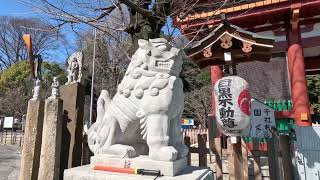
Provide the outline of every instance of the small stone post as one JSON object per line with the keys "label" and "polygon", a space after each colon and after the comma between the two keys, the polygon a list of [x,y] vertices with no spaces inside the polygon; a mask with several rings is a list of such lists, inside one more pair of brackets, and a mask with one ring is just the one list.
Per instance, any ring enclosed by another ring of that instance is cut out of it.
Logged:
{"label": "small stone post", "polygon": [[40,156],[42,136],[43,121],[44,113],[44,102],[40,100],[30,100],[28,103],[28,107],[27,111],[25,131],[24,138],[24,143],[22,151],[21,166],[19,180],[37,180],[39,167]]}
{"label": "small stone post", "polygon": [[39,173],[38,180],[58,180],[60,173],[60,156],[61,144],[62,122],[62,101],[59,99],[47,99],[45,103],[45,108],[43,128],[43,134],[41,150],[40,163]]}
{"label": "small stone post", "polygon": [[84,89],[82,85],[78,82],[74,82],[67,85],[60,86],[60,96],[63,101],[63,130],[62,135],[63,133],[62,146],[63,152],[61,159],[61,170],[73,167],[80,166],[81,164],[82,151],[83,135],[83,126],[84,104]]}

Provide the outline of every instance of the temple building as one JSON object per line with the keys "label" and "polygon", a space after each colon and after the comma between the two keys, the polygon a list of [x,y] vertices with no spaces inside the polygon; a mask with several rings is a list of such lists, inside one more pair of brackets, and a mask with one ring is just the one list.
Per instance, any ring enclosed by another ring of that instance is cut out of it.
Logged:
{"label": "temple building", "polygon": [[[174,24],[181,30],[182,34],[192,41],[186,51],[188,56],[201,68],[210,66],[211,70],[211,74],[212,84],[223,75],[223,66],[229,63],[223,61],[225,54],[229,50],[219,44],[224,41],[232,42],[237,50],[231,50],[232,58],[237,59],[235,63],[237,75],[245,78],[249,83],[253,97],[263,101],[267,99],[276,100],[292,100],[293,106],[293,110],[289,113],[278,115],[282,117],[294,118],[296,125],[303,126],[311,126],[311,116],[312,110],[309,103],[308,90],[306,84],[306,75],[320,74],[320,0],[261,0],[227,1],[217,0],[213,1],[203,0],[199,0],[188,14],[176,18]],[[230,41],[230,37],[234,39],[238,39],[242,43]],[[222,32],[228,32],[229,39]],[[215,48],[218,48],[215,53],[210,51]],[[225,20],[229,25],[225,26]],[[226,18],[221,18],[222,14]]]}

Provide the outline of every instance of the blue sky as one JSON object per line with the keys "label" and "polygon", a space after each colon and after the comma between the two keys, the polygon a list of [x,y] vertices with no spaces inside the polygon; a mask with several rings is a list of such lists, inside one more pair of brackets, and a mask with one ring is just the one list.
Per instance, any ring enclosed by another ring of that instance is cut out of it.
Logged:
{"label": "blue sky", "polygon": [[[34,10],[30,7],[22,3],[21,1],[17,0],[0,0],[0,16],[9,16],[22,17],[26,18],[27,17],[33,17],[46,18],[46,16],[33,11]],[[49,59],[44,59],[50,61],[55,61],[59,63],[64,63],[65,59],[67,58],[66,47],[61,47],[54,51],[48,52],[51,54],[50,55]],[[72,33],[65,33],[66,38],[70,43],[71,41],[70,45],[75,42],[75,35]]]}
{"label": "blue sky", "polygon": [[29,7],[20,3],[16,0],[0,0],[1,3],[0,8],[0,15],[3,16],[31,16],[35,14],[33,12],[32,14],[32,9]]}
{"label": "blue sky", "polygon": [[[0,0],[0,16],[6,16],[27,17],[34,17],[47,18],[47,21],[48,20],[47,16],[34,12],[32,8],[22,3],[21,1],[17,0]],[[62,47],[58,49],[58,50],[50,52],[51,56],[50,57],[49,61],[56,61],[60,63],[63,63],[67,57],[66,47]],[[75,43],[76,38],[75,33],[71,32],[69,28],[64,28],[62,31],[66,37],[67,41],[69,42],[69,46],[73,46]],[[168,26],[164,26],[162,29],[166,35],[168,32]],[[176,36],[180,34],[179,30],[177,28],[173,33],[175,37]],[[168,22],[171,26],[172,22],[171,18],[168,18]],[[172,32],[173,28],[169,27],[170,32]],[[72,52],[72,48],[69,47],[69,54],[71,50]]]}

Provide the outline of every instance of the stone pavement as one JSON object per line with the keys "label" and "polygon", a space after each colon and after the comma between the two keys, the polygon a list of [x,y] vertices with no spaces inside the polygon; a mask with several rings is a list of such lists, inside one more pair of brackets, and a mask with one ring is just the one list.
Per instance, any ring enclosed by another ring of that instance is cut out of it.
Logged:
{"label": "stone pavement", "polygon": [[17,180],[18,178],[20,167],[21,151],[19,147],[18,146],[4,145],[0,145],[0,180]]}

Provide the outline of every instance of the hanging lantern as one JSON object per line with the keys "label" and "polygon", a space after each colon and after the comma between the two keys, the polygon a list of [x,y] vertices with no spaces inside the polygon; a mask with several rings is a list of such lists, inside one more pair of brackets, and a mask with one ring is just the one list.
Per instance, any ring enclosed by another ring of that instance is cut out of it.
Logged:
{"label": "hanging lantern", "polygon": [[250,126],[251,103],[250,105],[251,97],[249,91],[249,86],[247,82],[243,78],[236,76],[227,76],[229,77],[224,77],[217,81],[214,88],[216,113],[217,126],[224,135],[231,136],[240,136],[246,134]]}

